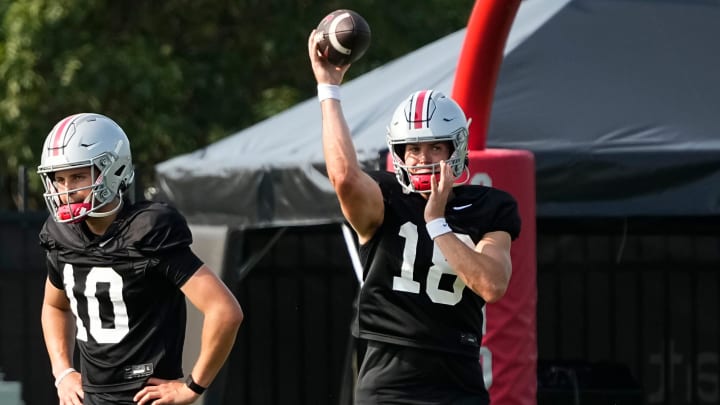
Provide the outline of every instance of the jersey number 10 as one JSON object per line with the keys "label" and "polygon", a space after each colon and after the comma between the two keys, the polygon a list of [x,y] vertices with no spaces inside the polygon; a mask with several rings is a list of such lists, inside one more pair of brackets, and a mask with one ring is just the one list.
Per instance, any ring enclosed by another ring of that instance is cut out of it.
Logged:
{"label": "jersey number 10", "polygon": [[[88,274],[85,283],[84,295],[87,301],[87,317],[82,317],[78,310],[78,302],[73,292],[75,281],[72,264],[65,264],[63,271],[66,293],[70,301],[71,309],[75,316],[77,329],[77,339],[84,341],[88,340],[86,325],[89,326],[90,333],[97,343],[119,343],[129,330],[129,324],[126,305],[123,299],[123,278],[110,267],[93,267]],[[99,298],[109,297],[109,302],[104,300],[101,305],[109,305],[112,310],[114,327],[109,328],[103,327],[100,315],[100,307],[101,303]],[[97,293],[97,287],[99,283],[104,283],[109,285],[108,295]]]}

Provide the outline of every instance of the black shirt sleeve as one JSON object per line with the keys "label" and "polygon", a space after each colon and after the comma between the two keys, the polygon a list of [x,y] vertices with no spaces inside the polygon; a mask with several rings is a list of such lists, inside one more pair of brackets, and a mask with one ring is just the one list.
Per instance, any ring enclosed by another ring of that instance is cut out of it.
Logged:
{"label": "black shirt sleeve", "polygon": [[203,265],[203,261],[195,255],[189,247],[185,246],[164,252],[159,266],[157,266],[157,271],[161,272],[163,276],[169,280],[179,288],[183,286],[188,279]]}

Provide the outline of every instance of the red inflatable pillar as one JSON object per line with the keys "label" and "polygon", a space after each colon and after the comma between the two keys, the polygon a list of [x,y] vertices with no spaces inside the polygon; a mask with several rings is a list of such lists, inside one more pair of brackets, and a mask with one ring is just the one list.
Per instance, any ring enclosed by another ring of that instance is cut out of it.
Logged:
{"label": "red inflatable pillar", "polygon": [[471,183],[491,186],[510,192],[518,202],[522,225],[521,235],[511,247],[513,273],[507,293],[498,303],[486,305],[486,320],[481,359],[492,403],[504,405],[527,405],[536,403],[537,374],[536,306],[537,302],[536,279],[535,177],[534,160],[532,152],[516,150],[485,150],[487,131],[497,78],[507,37],[520,4],[520,0],[477,0],[470,18],[454,81],[453,97],[463,108],[467,116],[472,119],[469,138]]}
{"label": "red inflatable pillar", "polygon": [[473,119],[470,131],[469,150],[481,150],[486,148],[486,136],[498,73],[503,57],[504,47],[512,24],[520,4],[520,0],[477,0],[468,23],[466,34],[459,59],[455,75],[452,96],[464,109],[467,116]]}
{"label": "red inflatable pillar", "polygon": [[528,405],[536,403],[537,377],[536,303],[537,299],[536,282],[536,258],[535,181],[534,158],[531,152],[519,150],[489,149],[482,151],[471,151],[469,155],[471,174],[471,183],[491,186],[508,192],[517,199],[522,225],[520,236],[512,243],[511,254],[513,270],[509,286],[504,297],[496,303],[486,305],[486,319],[481,351],[481,362],[483,366],[485,382],[490,391],[491,403],[506,405]]}

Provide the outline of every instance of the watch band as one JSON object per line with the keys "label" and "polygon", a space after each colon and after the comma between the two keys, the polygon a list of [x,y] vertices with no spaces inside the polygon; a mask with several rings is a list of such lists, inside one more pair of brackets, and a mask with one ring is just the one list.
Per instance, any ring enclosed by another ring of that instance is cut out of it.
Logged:
{"label": "watch band", "polygon": [[193,378],[191,374],[189,374],[185,382],[188,388],[199,395],[203,394],[207,387],[203,387],[196,383]]}

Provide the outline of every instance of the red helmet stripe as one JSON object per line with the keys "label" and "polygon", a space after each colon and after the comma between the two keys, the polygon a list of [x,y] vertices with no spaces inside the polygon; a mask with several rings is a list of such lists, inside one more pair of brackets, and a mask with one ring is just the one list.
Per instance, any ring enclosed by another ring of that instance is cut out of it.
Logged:
{"label": "red helmet stripe", "polygon": [[414,123],[413,128],[416,129],[420,129],[427,126],[428,122],[427,112],[428,114],[428,103],[430,99],[430,91],[424,90],[419,92],[415,96],[413,118],[412,122]]}
{"label": "red helmet stripe", "polygon": [[59,150],[61,146],[61,140],[65,132],[65,129],[70,122],[71,122],[73,118],[79,114],[75,114],[70,116],[69,116],[62,120],[58,126],[57,130],[53,136],[53,139],[51,147],[51,155],[56,157],[59,153]]}

